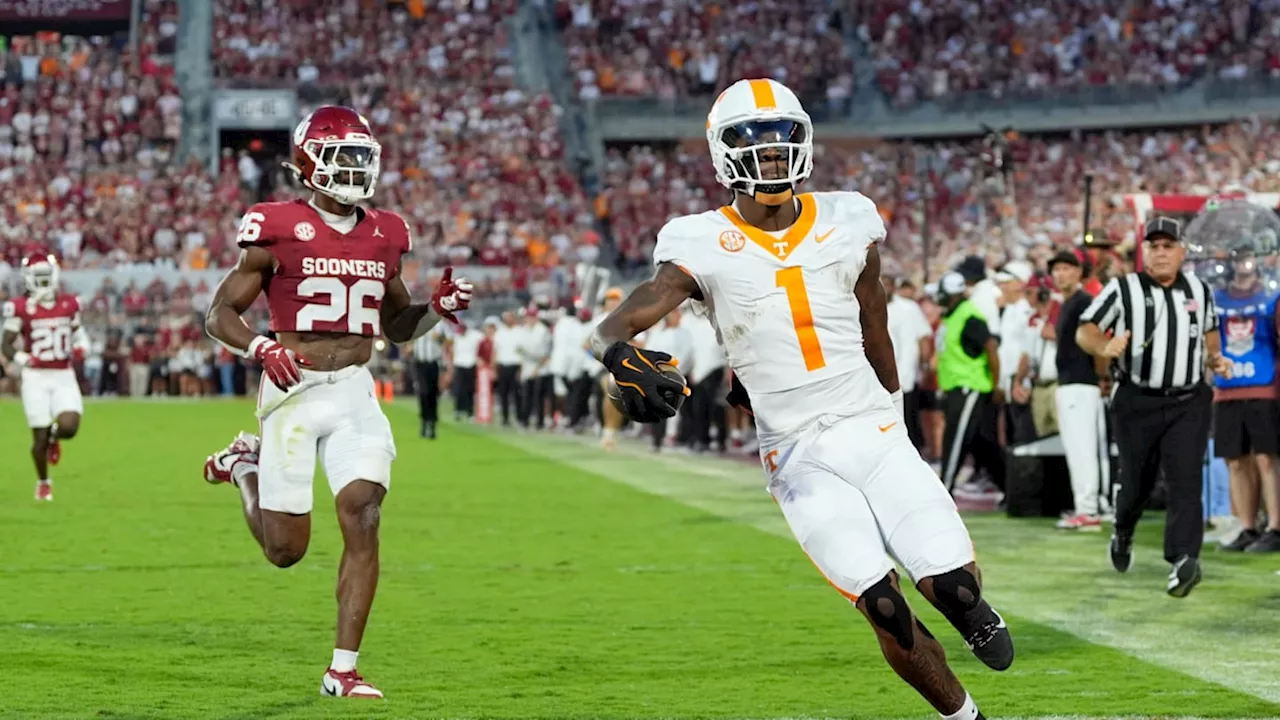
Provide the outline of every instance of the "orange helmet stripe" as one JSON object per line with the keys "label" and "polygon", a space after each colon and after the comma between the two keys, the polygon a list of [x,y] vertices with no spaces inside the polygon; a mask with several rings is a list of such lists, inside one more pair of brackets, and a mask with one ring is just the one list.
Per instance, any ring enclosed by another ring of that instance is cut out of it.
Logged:
{"label": "orange helmet stripe", "polygon": [[751,79],[749,83],[755,104],[757,110],[776,108],[777,103],[772,85],[768,79]]}

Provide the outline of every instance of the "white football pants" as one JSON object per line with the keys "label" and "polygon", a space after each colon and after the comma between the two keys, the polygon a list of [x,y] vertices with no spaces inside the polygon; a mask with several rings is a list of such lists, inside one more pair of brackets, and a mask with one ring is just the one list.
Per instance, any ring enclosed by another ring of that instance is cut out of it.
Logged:
{"label": "white football pants", "polygon": [[1097,385],[1087,384],[1059,385],[1056,392],[1058,426],[1070,475],[1076,514],[1096,515],[1110,509],[1111,489],[1109,447],[1107,438],[1104,400]]}

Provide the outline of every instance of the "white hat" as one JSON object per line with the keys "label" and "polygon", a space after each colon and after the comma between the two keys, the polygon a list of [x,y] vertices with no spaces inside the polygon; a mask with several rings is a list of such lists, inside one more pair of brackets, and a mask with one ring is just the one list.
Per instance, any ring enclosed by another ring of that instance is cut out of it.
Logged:
{"label": "white hat", "polygon": [[941,293],[946,295],[953,296],[962,295],[967,289],[967,284],[963,275],[955,271],[944,274],[938,284],[938,288]]}
{"label": "white hat", "polygon": [[489,325],[498,326],[500,323],[499,317],[491,315],[485,318],[482,325]]}
{"label": "white hat", "polygon": [[1027,262],[1015,260],[1005,264],[996,275],[995,280],[1002,283],[1005,282],[1016,281],[1024,283],[1028,282],[1034,276],[1034,272],[1031,266]]}

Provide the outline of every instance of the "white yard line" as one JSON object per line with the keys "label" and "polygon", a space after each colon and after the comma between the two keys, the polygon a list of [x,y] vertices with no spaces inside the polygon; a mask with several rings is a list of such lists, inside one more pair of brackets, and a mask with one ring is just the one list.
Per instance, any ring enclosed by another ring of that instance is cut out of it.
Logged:
{"label": "white yard line", "polygon": [[[1105,558],[1105,542],[1097,537],[1087,540],[1046,533],[1044,527],[1011,521],[1000,526],[1000,536],[975,537],[996,605],[1014,614],[1169,669],[1274,702],[1280,702],[1280,645],[1270,633],[1250,633],[1246,621],[1231,623],[1227,617],[1211,632],[1191,624],[1165,621],[1220,611],[1212,595],[1212,568],[1204,585],[1186,601],[1169,598],[1162,591],[1163,564],[1158,557],[1139,557],[1129,577],[1112,574]],[[765,491],[763,475],[748,465],[718,458],[654,452],[635,443],[622,442],[614,454],[601,451],[593,440],[570,436],[502,432],[477,427],[469,431],[484,433],[512,446],[788,539],[791,533]],[[1078,594],[1064,598],[1060,588],[1046,590],[1026,568],[1046,567],[1060,586],[1063,574],[1078,576]],[[635,473],[636,460],[661,467],[664,472]],[[1275,584],[1273,576],[1264,575],[1247,581]]]}

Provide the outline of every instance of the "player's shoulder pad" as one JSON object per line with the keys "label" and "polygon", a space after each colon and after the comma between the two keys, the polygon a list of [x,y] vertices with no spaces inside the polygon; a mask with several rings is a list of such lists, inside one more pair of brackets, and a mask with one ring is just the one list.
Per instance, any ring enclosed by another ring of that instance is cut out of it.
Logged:
{"label": "player's shoulder pad", "polygon": [[667,221],[658,232],[654,252],[654,264],[666,262],[688,263],[699,248],[717,243],[715,238],[722,229],[717,221],[725,219],[717,210],[699,214],[678,216]]}
{"label": "player's shoulder pad", "polygon": [[62,295],[62,302],[71,310],[76,313],[80,312],[82,308],[82,304],[79,296],[72,293],[67,293]]}
{"label": "player's shoulder pad", "polygon": [[242,248],[251,246],[268,247],[285,242],[296,240],[306,242],[316,237],[318,217],[306,212],[306,203],[300,200],[290,201],[257,203],[248,208],[242,217],[237,229],[236,244]]}
{"label": "player's shoulder pad", "polygon": [[413,248],[412,237],[412,231],[406,219],[397,212],[385,210],[366,209],[367,219],[375,223],[375,227],[384,234],[389,244],[399,247],[399,252],[403,254],[411,252]]}
{"label": "player's shoulder pad", "polygon": [[864,232],[869,244],[883,241],[887,233],[883,218],[873,200],[854,190],[810,193],[818,204],[820,212],[834,223],[851,231],[857,230],[859,234]]}

